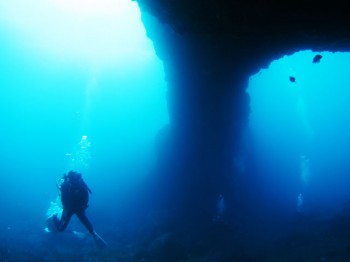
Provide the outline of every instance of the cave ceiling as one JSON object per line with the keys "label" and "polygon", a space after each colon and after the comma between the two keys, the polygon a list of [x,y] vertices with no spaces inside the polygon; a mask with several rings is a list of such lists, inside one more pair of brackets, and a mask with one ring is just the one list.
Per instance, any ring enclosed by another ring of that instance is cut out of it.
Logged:
{"label": "cave ceiling", "polygon": [[[242,0],[238,1],[232,0],[137,0],[143,12],[147,12],[156,17],[160,23],[168,25],[175,33],[185,37],[212,38],[211,46],[224,44],[232,47],[230,52],[226,56],[238,54],[251,64],[261,67],[265,67],[273,60],[287,54],[291,54],[297,51],[309,49],[316,51],[350,51],[350,17],[347,6],[348,2],[343,0],[327,1],[328,2],[310,0],[298,1],[264,0]],[[259,68],[251,68],[252,73]]]}

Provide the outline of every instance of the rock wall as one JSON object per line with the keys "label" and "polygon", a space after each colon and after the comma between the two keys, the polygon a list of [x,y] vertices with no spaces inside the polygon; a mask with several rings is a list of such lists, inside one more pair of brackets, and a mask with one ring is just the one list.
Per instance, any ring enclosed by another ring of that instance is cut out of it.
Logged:
{"label": "rock wall", "polygon": [[241,132],[247,121],[249,114],[249,98],[245,91],[250,76],[267,66],[273,60],[300,50],[311,49],[317,51],[350,51],[350,18],[346,11],[346,1],[334,1],[326,5],[312,0],[288,2],[279,1],[243,0],[138,0],[142,13],[142,18],[148,35],[153,41],[158,56],[163,60],[168,86],[168,102],[170,118],[170,125],[163,136],[161,142],[163,150],[160,156],[158,171],[163,189],[163,204],[181,211],[189,217],[209,222],[215,212],[217,197],[222,193],[229,203],[235,200],[232,188],[235,172],[232,166],[234,157],[241,151]]}

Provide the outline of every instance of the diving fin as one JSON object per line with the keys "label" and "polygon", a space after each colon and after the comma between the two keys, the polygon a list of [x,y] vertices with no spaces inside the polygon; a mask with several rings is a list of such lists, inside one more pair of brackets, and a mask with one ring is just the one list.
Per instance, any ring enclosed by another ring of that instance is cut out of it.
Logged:
{"label": "diving fin", "polygon": [[73,230],[72,233],[77,237],[80,239],[85,239],[86,235],[84,233],[76,231]]}
{"label": "diving fin", "polygon": [[99,249],[103,249],[107,247],[107,243],[95,232],[95,234],[93,236],[94,239],[96,244]]}
{"label": "diving fin", "polygon": [[55,214],[46,219],[46,225],[45,232],[57,232],[58,230],[57,231],[57,226],[59,223],[59,219],[57,218],[57,214]]}

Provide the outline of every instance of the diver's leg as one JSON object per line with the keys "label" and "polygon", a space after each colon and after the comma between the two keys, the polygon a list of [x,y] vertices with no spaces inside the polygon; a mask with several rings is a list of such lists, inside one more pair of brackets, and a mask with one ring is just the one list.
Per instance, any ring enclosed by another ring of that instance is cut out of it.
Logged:
{"label": "diver's leg", "polygon": [[60,232],[64,231],[68,225],[69,222],[73,214],[74,213],[67,211],[65,208],[62,213],[61,220],[60,218],[59,222],[57,216],[54,217],[54,222],[57,229]]}
{"label": "diver's leg", "polygon": [[92,225],[86,216],[85,211],[86,210],[83,210],[76,213],[76,214],[83,225],[86,227],[90,234],[95,235],[95,233]]}
{"label": "diver's leg", "polygon": [[102,249],[106,247],[107,247],[107,243],[94,231],[92,226],[90,222],[86,216],[85,211],[86,210],[81,210],[81,211],[76,213],[76,214],[82,223],[88,230],[93,237],[98,248]]}

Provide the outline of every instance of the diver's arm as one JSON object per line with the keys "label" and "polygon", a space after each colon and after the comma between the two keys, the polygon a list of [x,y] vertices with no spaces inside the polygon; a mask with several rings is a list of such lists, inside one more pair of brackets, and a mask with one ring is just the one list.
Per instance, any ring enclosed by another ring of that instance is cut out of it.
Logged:
{"label": "diver's arm", "polygon": [[90,188],[89,188],[85,182],[84,180],[83,183],[83,184],[90,194],[92,194],[92,192]]}

